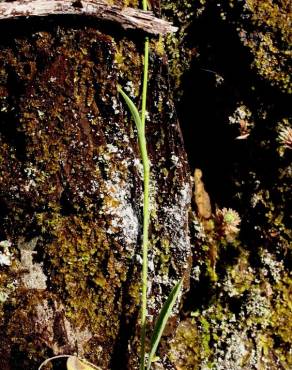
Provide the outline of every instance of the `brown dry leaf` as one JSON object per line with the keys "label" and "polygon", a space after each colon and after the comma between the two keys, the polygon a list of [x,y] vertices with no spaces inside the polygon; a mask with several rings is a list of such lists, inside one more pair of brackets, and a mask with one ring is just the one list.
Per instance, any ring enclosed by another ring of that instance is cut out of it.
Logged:
{"label": "brown dry leaf", "polygon": [[204,219],[208,219],[210,218],[212,214],[212,210],[211,203],[209,195],[205,189],[202,179],[203,173],[202,175],[202,170],[197,168],[194,172],[194,176],[195,190],[193,195],[194,197],[194,201],[197,207],[198,215]]}
{"label": "brown dry leaf", "polygon": [[78,357],[74,356],[70,356],[67,361],[67,370],[103,370],[98,367],[94,365],[88,363],[87,361],[78,359]]}

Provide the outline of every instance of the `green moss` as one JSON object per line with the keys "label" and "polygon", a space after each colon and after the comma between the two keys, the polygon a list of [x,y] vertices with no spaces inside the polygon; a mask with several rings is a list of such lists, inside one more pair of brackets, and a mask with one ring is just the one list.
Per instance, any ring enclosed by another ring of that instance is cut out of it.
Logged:
{"label": "green moss", "polygon": [[176,332],[176,335],[170,346],[169,358],[175,365],[179,369],[189,370],[193,370],[199,368],[202,359],[201,342],[201,338],[200,333],[196,325],[192,320],[188,319],[181,322]]}
{"label": "green moss", "polygon": [[[169,57],[170,71],[176,87],[179,88],[183,74],[189,70],[192,59],[199,57],[200,53],[194,41],[190,43],[190,36],[196,40],[196,36],[189,35],[192,24],[198,21],[202,14],[217,13],[223,22],[228,22],[229,25],[234,24],[234,29],[238,34],[242,44],[250,50],[252,57],[252,66],[262,78],[267,80],[270,84],[277,87],[284,92],[291,93],[291,72],[289,64],[291,57],[290,37],[291,39],[289,11],[290,13],[290,4],[289,0],[282,0],[275,3],[271,0],[250,0],[243,3],[236,0],[232,0],[216,4],[214,2],[202,0],[187,0],[176,2],[168,0],[162,2],[162,11],[165,16],[177,26],[179,27],[179,31],[175,34],[169,35],[166,39],[166,49]],[[195,44],[195,48],[191,47]]]}
{"label": "green moss", "polygon": [[234,14],[240,14],[236,21],[238,25],[239,36],[244,45],[249,48],[253,56],[253,66],[261,77],[269,81],[271,85],[276,86],[284,92],[291,93],[291,76],[289,62],[291,55],[290,36],[291,38],[289,13],[290,11],[290,2],[286,0],[275,2],[271,0],[248,0],[242,9],[238,1],[232,1],[224,8],[225,16],[228,21],[233,18]]}
{"label": "green moss", "polygon": [[210,332],[210,323],[202,316],[201,318],[200,316],[200,320],[202,335],[202,347],[204,352],[204,356],[205,358],[209,357],[210,353],[210,341],[211,337]]}
{"label": "green moss", "polygon": [[204,9],[204,3],[198,0],[191,0],[173,1],[167,0],[162,2],[161,6],[162,8],[162,12],[173,24],[179,28],[177,33],[168,35],[165,40],[165,48],[169,58],[169,66],[174,85],[179,90],[181,79],[185,71],[189,69],[192,58],[195,52],[195,50],[189,47],[188,43],[186,42],[187,30],[194,18],[195,14],[199,15]]}
{"label": "green moss", "polygon": [[[91,28],[73,29],[48,25],[48,30],[30,33],[8,40],[0,56],[0,91],[4,93],[0,100],[1,122],[0,139],[0,192],[5,211],[1,233],[13,241],[16,269],[2,276],[0,289],[11,282],[13,275],[20,283],[6,304],[15,303],[9,312],[3,310],[4,330],[11,334],[0,347],[11,348],[12,344],[29,369],[54,352],[82,352],[91,362],[108,368],[119,336],[125,334],[125,344],[134,367],[137,360],[137,343],[135,336],[139,331],[137,316],[140,300],[140,264],[137,256],[140,251],[140,228],[142,181],[138,162],[138,147],[135,128],[117,96],[116,85],[128,86],[138,105],[141,85],[142,45],[127,38],[115,40]],[[187,265],[187,216],[189,180],[186,158],[182,146],[173,148],[171,154],[162,150],[181,139],[176,127],[177,123],[169,94],[168,76],[161,43],[152,42],[149,109],[151,118],[147,124],[153,169],[152,184],[153,207],[152,214],[152,246],[156,274],[153,280],[153,296],[149,298],[154,318],[174,281],[184,273]],[[36,237],[38,241],[31,257],[32,265],[43,261],[42,271],[47,278],[47,290],[28,292],[22,281],[20,239],[27,243]],[[49,330],[58,320],[53,313],[57,312],[64,327],[60,335],[63,344],[44,330],[37,312],[44,312]],[[169,155],[175,155],[181,159],[182,166],[174,166]],[[174,223],[175,209],[170,207],[178,207],[181,222]],[[126,333],[119,333],[126,323],[131,323],[131,330]],[[11,131],[7,136],[4,125],[9,122]],[[19,314],[22,319],[23,331],[16,318]],[[9,78],[17,82],[7,86]],[[158,207],[159,197],[163,207]]]}
{"label": "green moss", "polygon": [[[121,187],[134,176],[129,172],[127,163],[115,162],[117,154],[127,146],[122,136],[106,143],[104,119],[109,120],[118,116],[112,107],[118,101],[112,102],[116,95],[116,66],[113,62],[114,44],[111,37],[105,36],[94,30],[66,31],[60,29],[58,33],[40,32],[33,35],[31,39],[16,42],[16,50],[7,49],[2,56],[2,75],[12,64],[19,83],[23,83],[29,95],[17,108],[19,112],[15,134],[24,140],[25,158],[13,156],[14,147],[5,135],[1,135],[1,193],[5,193],[10,208],[3,231],[12,236],[15,244],[20,237],[30,238],[31,230],[39,236],[38,248],[44,261],[50,291],[62,300],[66,319],[77,329],[90,328],[89,342],[83,344],[83,351],[86,345],[92,362],[98,363],[100,345],[103,351],[104,365],[108,361],[120,327],[122,293],[118,299],[117,294],[126,280],[128,269],[136,242],[125,251],[125,241],[116,237],[120,230],[110,222],[112,217],[103,218],[104,209],[114,212],[121,204],[113,189],[118,183]],[[11,320],[9,324],[9,330],[21,353],[25,353],[33,358],[42,356],[52,344],[43,342],[34,347],[35,337],[30,344],[25,339],[23,330],[17,335],[17,324]],[[33,58],[30,43],[51,62],[44,73],[33,67],[29,75],[23,73],[27,58]],[[45,294],[27,302],[27,310],[22,311],[24,316],[35,310],[39,299],[45,299]],[[134,66],[129,54],[134,52],[134,44],[126,45],[124,41],[125,54]],[[130,315],[137,307],[140,298],[138,294],[131,302]],[[53,48],[46,48],[58,39],[58,47],[51,56]],[[33,322],[28,321],[28,326],[25,332],[34,331]],[[119,174],[116,184],[106,179],[115,179],[115,173]],[[11,99],[17,95],[20,91],[10,91]],[[16,192],[20,202],[11,202]],[[105,178],[100,173],[107,165]],[[107,125],[108,130],[114,130],[115,122],[113,126]],[[128,135],[128,127],[124,127],[124,135]],[[17,280],[22,272],[17,270]],[[8,284],[2,280],[1,287]],[[8,106],[8,110],[16,108]],[[138,279],[134,280],[137,287]]]}
{"label": "green moss", "polygon": [[277,345],[273,344],[270,348],[270,350],[274,349],[281,360],[287,363],[288,367],[292,367],[292,358],[291,354],[288,349],[290,347],[291,339],[292,322],[291,317],[292,308],[291,305],[292,281],[289,276],[285,275],[282,281],[275,286],[276,293],[274,303],[271,320],[272,327],[271,331],[277,339]]}

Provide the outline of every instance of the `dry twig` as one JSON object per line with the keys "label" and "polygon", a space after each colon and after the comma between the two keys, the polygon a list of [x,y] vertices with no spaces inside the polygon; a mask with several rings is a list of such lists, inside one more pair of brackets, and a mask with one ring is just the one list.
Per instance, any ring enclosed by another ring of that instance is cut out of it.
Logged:
{"label": "dry twig", "polygon": [[105,0],[79,0],[75,1],[69,0],[19,0],[11,2],[0,2],[0,20],[9,19],[14,19],[22,17],[34,17],[54,15],[78,15],[89,16],[100,21],[108,21],[118,23],[123,29],[138,29],[153,35],[164,35],[168,33],[175,32],[176,28],[166,21],[155,17],[152,12],[126,7],[122,8],[114,5],[109,5]]}

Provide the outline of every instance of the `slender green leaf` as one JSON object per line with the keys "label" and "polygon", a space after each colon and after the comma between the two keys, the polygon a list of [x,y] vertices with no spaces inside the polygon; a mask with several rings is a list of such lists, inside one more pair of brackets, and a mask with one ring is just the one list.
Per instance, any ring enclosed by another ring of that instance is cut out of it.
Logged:
{"label": "slender green leaf", "polygon": [[181,290],[183,282],[182,278],[174,287],[171,292],[163,306],[161,310],[154,329],[151,341],[150,353],[149,354],[147,366],[147,370],[150,370],[151,364],[154,357],[162,335],[169,317],[172,311],[174,305]]}
{"label": "slender green leaf", "polygon": [[146,100],[145,96],[147,88],[143,84],[143,100],[141,118],[137,108],[133,102],[122,89],[118,85],[118,91],[123,97],[129,109],[137,127],[138,135],[138,139],[143,167],[143,173],[144,177],[143,182],[144,193],[143,208],[143,233],[142,252],[143,256],[142,273],[142,288],[141,311],[141,343],[140,366],[140,370],[145,370],[145,349],[146,329],[147,307],[148,258],[148,249],[149,217],[150,219],[149,204],[150,201],[149,196],[150,170],[149,160],[147,150],[147,144],[145,134],[145,126]]}
{"label": "slender green leaf", "polygon": [[119,93],[121,94],[125,101],[128,107],[135,122],[138,132],[138,134],[141,134],[142,124],[139,112],[136,106],[132,100],[129,97],[121,88],[118,84],[118,86],[117,88]]}

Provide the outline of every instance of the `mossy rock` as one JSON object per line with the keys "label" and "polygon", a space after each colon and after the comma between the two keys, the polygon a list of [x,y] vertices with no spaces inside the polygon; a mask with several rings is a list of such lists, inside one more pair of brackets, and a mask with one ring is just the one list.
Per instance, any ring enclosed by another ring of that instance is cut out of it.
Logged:
{"label": "mossy rock", "polygon": [[[117,92],[117,83],[121,84],[134,101],[140,107],[143,43],[143,37],[134,34],[120,35],[114,30],[101,30],[72,21],[48,18],[45,24],[38,21],[23,22],[24,32],[16,31],[14,21],[0,26],[9,37],[1,37],[0,79],[0,159],[1,241],[8,240],[11,263],[0,267],[4,274],[1,280],[1,362],[1,369],[33,369],[47,357],[67,352],[76,353],[103,368],[135,368],[138,356],[141,256],[142,197],[143,185],[136,130],[126,106]],[[184,274],[187,284],[190,259],[190,245],[188,231],[188,212],[191,196],[191,183],[181,135],[170,93],[167,62],[163,54],[156,52],[156,40],[151,44],[147,132],[151,164],[151,208],[150,277],[152,292],[149,296],[149,314],[155,317],[175,282]]]}

